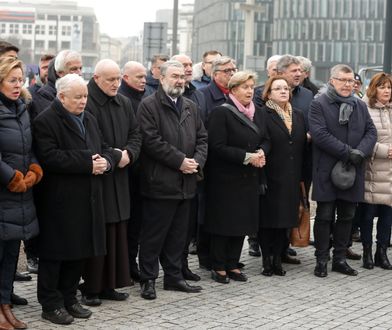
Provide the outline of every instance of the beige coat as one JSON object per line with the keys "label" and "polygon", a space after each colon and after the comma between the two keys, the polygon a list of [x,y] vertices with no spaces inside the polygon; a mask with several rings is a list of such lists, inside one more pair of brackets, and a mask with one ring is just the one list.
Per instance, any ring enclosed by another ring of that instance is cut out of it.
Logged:
{"label": "beige coat", "polygon": [[388,151],[392,144],[392,102],[384,106],[380,103],[376,103],[372,109],[369,105],[366,95],[363,100],[368,106],[368,110],[377,130],[377,141],[371,159],[367,161],[365,177],[365,202],[372,204],[380,204],[392,206],[392,159],[388,159]]}

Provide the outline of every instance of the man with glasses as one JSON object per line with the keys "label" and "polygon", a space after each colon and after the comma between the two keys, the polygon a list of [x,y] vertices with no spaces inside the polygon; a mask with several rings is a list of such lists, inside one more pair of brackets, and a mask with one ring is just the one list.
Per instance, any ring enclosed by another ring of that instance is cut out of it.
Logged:
{"label": "man with glasses", "polygon": [[[312,102],[309,112],[309,124],[313,145],[313,184],[312,197],[317,203],[314,232],[317,263],[314,272],[316,277],[327,277],[327,265],[329,254],[331,230],[333,239],[332,243],[333,249],[332,270],[347,275],[355,276],[359,273],[346,263],[346,251],[351,232],[352,220],[354,216],[357,203],[363,200],[364,192],[364,180],[365,158],[370,157],[377,139],[377,131],[368,112],[366,104],[353,95],[354,79],[354,72],[348,65],[338,64],[331,69],[330,78],[327,91]],[[345,190],[340,189],[333,184],[331,177],[332,169],[338,161],[348,162],[355,166],[356,172],[355,182],[352,187]],[[335,222],[334,226],[330,225]]]}
{"label": "man with glasses", "polygon": [[162,266],[164,274],[164,289],[192,293],[200,292],[201,286],[190,286],[184,279],[182,259],[188,230],[189,216],[191,199],[195,196],[197,184],[197,173],[203,168],[207,155],[207,133],[203,125],[200,113],[196,104],[183,96],[185,85],[185,76],[183,64],[177,61],[168,61],[161,66],[160,84],[156,93],[144,99],[140,104],[138,115],[143,141],[140,160],[141,176],[141,193],[144,197],[143,206],[139,256],[141,293],[142,299],[156,299],[155,281],[159,273],[159,261]]}
{"label": "man with glasses", "polygon": [[206,51],[203,55],[203,59],[200,65],[201,70],[193,72],[194,79],[191,83],[198,89],[199,89],[206,86],[210,83],[211,79],[212,65],[214,60],[215,60],[221,57],[222,55],[221,53],[215,50],[209,50],[211,51]]}

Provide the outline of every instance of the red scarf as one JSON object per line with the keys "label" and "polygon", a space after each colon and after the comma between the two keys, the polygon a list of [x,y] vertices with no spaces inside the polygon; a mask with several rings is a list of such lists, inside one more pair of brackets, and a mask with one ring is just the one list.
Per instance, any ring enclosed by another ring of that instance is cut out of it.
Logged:
{"label": "red scarf", "polygon": [[217,86],[222,92],[223,94],[228,95],[229,93],[229,89],[224,87],[215,81],[215,82]]}

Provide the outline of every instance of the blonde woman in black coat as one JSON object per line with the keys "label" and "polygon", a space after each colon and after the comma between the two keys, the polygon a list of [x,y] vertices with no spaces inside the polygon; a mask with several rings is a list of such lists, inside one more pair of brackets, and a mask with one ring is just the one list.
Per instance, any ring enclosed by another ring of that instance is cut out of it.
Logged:
{"label": "blonde woman in black coat", "polygon": [[246,281],[247,277],[237,268],[245,236],[258,231],[260,179],[261,169],[265,164],[265,155],[269,149],[265,126],[265,120],[260,109],[256,108],[252,101],[255,83],[255,74],[247,72],[236,72],[229,81],[230,94],[226,103],[215,108],[209,118],[209,149],[206,181],[207,187],[206,230],[212,234],[210,251],[212,264],[212,278],[219,283],[229,283],[229,279],[237,281]]}

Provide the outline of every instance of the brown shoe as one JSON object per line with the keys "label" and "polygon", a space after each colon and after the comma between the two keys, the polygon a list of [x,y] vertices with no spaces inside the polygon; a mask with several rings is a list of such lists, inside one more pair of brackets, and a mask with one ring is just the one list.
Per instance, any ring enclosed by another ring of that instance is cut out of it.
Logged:
{"label": "brown shoe", "polygon": [[360,254],[356,254],[351,248],[347,248],[346,253],[346,258],[352,260],[359,260],[361,259],[361,255]]}
{"label": "brown shoe", "polygon": [[14,328],[8,321],[1,307],[0,308],[0,330],[13,330]]}
{"label": "brown shoe", "polygon": [[16,318],[13,313],[9,304],[4,304],[0,306],[2,310],[4,315],[10,324],[16,329],[27,329],[27,324],[17,319]]}

